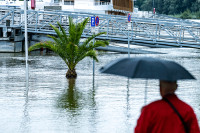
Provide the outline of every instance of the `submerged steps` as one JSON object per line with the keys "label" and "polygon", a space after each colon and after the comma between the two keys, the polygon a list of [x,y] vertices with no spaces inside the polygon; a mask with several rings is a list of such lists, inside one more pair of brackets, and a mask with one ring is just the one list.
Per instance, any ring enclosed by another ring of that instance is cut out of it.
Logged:
{"label": "submerged steps", "polygon": [[[109,46],[105,47],[99,47],[95,49],[100,50],[115,52],[124,53],[128,53],[129,49],[126,47],[112,46]],[[130,48],[130,54],[165,54],[160,52],[149,51],[138,49],[136,49]]]}

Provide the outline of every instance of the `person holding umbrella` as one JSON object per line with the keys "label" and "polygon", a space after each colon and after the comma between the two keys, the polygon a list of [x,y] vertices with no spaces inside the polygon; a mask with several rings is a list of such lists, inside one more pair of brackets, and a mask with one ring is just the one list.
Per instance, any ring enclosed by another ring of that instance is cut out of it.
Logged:
{"label": "person holding umbrella", "polygon": [[[160,82],[160,94],[162,97],[162,99],[151,103],[143,107],[135,129],[135,133],[184,133],[182,132],[191,133],[200,133],[200,131],[197,120],[196,116],[191,106],[182,101],[176,96],[175,92],[178,86],[177,84],[177,80],[194,79],[196,78],[191,74],[182,66],[174,61],[170,61],[157,58],[145,57],[136,57],[134,58],[124,58],[118,59],[109,63],[100,69],[100,73],[112,74],[126,77],[130,78],[149,79],[158,79]],[[145,103],[146,105],[147,88],[146,86],[145,91]]]}
{"label": "person holding umbrella", "polygon": [[197,119],[195,114],[192,108],[187,104],[181,100],[176,96],[175,91],[177,90],[177,86],[178,86],[176,81],[168,81],[160,80],[160,94],[162,98],[162,99],[151,103],[142,108],[141,114],[137,122],[137,124],[135,128],[135,133],[186,133],[200,133],[200,129],[199,128]]}

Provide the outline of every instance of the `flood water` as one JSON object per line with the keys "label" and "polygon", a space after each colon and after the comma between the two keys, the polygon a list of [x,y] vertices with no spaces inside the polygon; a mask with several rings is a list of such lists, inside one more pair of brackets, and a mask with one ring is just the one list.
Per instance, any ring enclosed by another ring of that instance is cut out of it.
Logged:
{"label": "flood water", "polygon": [[[112,60],[123,57],[127,57],[127,54],[105,53],[100,52],[98,57],[99,62],[95,64],[95,76],[93,79],[93,61],[89,58],[84,59],[76,68],[78,76],[76,80],[72,80],[68,81],[65,77],[67,70],[65,63],[61,59],[61,58],[51,53],[47,54],[32,53],[29,57],[29,87],[26,89],[26,79],[25,58],[23,53],[0,53],[0,90],[1,94],[0,99],[0,131],[4,133],[82,133],[132,133],[140,113],[141,106],[144,106],[144,93],[146,80],[136,79],[128,79],[124,77],[102,74],[99,71],[100,68]],[[179,48],[167,49],[151,49],[147,48],[147,50],[162,52],[167,54],[131,54],[131,57],[136,57],[147,56],[160,58],[175,61],[182,65],[192,73],[198,80],[187,80],[178,82],[179,88],[177,92],[178,97],[191,105],[197,115],[198,120],[200,124],[200,50],[196,49]],[[147,103],[149,103],[160,98],[158,86],[158,80],[148,80],[147,89]]]}

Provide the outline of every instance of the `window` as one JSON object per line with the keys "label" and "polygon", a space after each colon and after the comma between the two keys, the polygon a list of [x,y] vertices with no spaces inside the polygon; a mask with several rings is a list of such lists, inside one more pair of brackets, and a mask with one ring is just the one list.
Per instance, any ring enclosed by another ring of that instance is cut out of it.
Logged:
{"label": "window", "polygon": [[54,0],[54,3],[59,3],[61,1],[59,0]]}
{"label": "window", "polygon": [[64,0],[64,5],[74,5],[74,0]]}
{"label": "window", "polygon": [[110,2],[112,0],[95,0],[95,2]]}
{"label": "window", "polygon": [[109,5],[111,1],[112,0],[95,0],[95,5]]}

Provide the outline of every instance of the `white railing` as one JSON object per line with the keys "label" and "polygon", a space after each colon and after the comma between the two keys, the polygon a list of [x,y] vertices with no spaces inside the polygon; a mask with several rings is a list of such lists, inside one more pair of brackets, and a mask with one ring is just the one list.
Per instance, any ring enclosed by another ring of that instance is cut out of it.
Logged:
{"label": "white railing", "polygon": [[98,1],[100,2],[95,2],[95,5],[110,5],[112,3],[110,2],[102,2]]}

